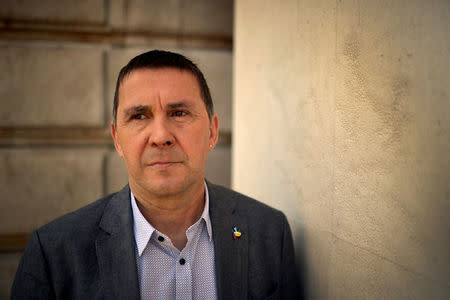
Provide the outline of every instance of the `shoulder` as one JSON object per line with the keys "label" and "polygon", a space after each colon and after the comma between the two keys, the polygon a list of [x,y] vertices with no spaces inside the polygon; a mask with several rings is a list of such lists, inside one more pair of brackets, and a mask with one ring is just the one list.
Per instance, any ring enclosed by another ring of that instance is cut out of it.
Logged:
{"label": "shoulder", "polygon": [[62,243],[74,243],[91,240],[97,235],[102,217],[108,205],[111,201],[118,193],[113,193],[97,200],[92,203],[60,217],[56,219],[36,230],[36,235],[38,236],[41,243],[55,246]]}
{"label": "shoulder", "polygon": [[287,221],[283,212],[248,196],[228,188],[207,182],[209,192],[214,196],[212,201],[217,202],[216,205],[226,209],[230,209],[234,215],[236,214],[246,218],[250,222],[256,223],[256,224],[269,222],[277,226],[284,226]]}

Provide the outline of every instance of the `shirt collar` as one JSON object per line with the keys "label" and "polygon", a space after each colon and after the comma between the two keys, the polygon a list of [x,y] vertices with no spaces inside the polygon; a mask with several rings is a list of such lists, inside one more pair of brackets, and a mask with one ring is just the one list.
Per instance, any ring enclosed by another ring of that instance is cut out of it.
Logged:
{"label": "shirt collar", "polygon": [[147,244],[155,229],[145,218],[140,211],[137,205],[136,200],[133,194],[130,189],[133,218],[133,223],[135,238],[136,243],[139,256],[141,256]]}
{"label": "shirt collar", "polygon": [[[132,210],[133,216],[133,226],[137,248],[139,256],[141,256],[151,237],[153,233],[156,229],[147,221],[140,211],[137,205],[134,195],[130,188]],[[209,211],[209,195],[207,186],[205,181],[204,185],[205,189],[205,203],[203,211],[200,219],[203,219],[205,222],[210,242],[212,239],[212,229]]]}
{"label": "shirt collar", "polygon": [[203,212],[201,218],[203,218],[205,220],[207,231],[209,236],[209,240],[212,241],[212,229],[210,217],[209,208],[209,201],[210,203],[209,197],[208,186],[207,188],[206,182],[204,183],[205,189],[205,204]]}

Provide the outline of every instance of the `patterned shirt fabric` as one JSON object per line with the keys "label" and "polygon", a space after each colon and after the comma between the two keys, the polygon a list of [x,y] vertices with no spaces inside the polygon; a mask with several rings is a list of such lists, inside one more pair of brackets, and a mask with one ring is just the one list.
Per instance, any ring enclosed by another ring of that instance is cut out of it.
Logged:
{"label": "patterned shirt fabric", "polygon": [[209,196],[205,182],[205,203],[203,212],[199,220],[187,229],[186,234],[188,240],[184,249],[180,251],[173,245],[169,237],[155,229],[144,217],[138,208],[135,197],[131,191],[131,202],[134,221],[134,230],[136,245],[136,255],[141,299],[179,300],[183,299],[217,299],[217,293],[215,271],[214,249],[211,224],[209,213]]}

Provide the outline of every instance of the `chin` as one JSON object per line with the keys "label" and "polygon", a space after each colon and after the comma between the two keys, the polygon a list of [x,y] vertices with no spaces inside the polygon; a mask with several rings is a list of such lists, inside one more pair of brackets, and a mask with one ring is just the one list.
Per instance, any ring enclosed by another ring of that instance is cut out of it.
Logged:
{"label": "chin", "polygon": [[191,184],[186,179],[176,178],[166,178],[162,179],[153,180],[145,184],[145,188],[155,195],[159,197],[167,197],[175,195],[182,193],[188,189]]}
{"label": "chin", "polygon": [[196,186],[200,181],[203,185],[204,177],[203,172],[192,172],[188,174],[181,169],[171,172],[146,172],[137,178],[135,176],[135,183],[143,189],[157,197],[169,197],[181,194],[188,191]]}

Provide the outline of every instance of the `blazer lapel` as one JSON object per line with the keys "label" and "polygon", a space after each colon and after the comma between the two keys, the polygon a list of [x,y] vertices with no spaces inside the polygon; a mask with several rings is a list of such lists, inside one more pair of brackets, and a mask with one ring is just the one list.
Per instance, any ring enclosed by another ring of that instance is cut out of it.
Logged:
{"label": "blazer lapel", "polygon": [[96,246],[99,268],[99,273],[106,295],[108,299],[140,299],[136,262],[132,215],[130,203],[130,191],[128,185],[115,195],[106,205],[103,216],[99,225],[102,230],[96,240]]}
{"label": "blazer lapel", "polygon": [[[236,199],[232,198],[228,198],[222,193],[220,189],[207,182],[208,189],[210,200],[210,216],[211,218],[215,253],[217,290],[219,299],[247,299],[248,257],[248,237],[247,224],[245,216],[241,216],[235,211],[236,203]],[[242,232],[241,237],[233,239],[233,227],[235,227]]]}

